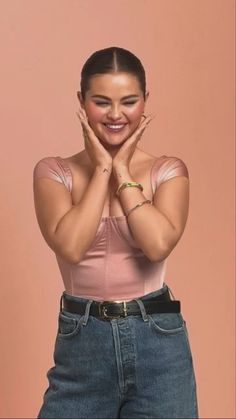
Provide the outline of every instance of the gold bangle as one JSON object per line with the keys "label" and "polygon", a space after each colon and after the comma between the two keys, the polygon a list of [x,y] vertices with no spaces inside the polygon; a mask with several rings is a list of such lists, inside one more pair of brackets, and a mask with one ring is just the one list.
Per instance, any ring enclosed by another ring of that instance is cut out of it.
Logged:
{"label": "gold bangle", "polygon": [[129,181],[131,182],[125,182],[121,183],[117,189],[116,194],[119,197],[120,192],[127,187],[138,187],[142,192],[143,190],[143,188],[141,184],[137,182],[133,182]]}
{"label": "gold bangle", "polygon": [[151,203],[152,205],[152,201],[148,200],[145,200],[141,202],[134,207],[127,211],[126,213],[126,217],[128,217],[128,216],[132,211],[146,203]]}

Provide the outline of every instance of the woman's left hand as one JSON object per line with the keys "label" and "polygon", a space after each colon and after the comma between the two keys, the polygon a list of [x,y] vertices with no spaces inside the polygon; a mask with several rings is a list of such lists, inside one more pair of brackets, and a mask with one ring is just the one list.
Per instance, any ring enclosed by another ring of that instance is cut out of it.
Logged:
{"label": "woman's left hand", "polygon": [[155,116],[149,115],[142,121],[140,123],[133,134],[126,140],[117,153],[114,158],[112,162],[112,166],[116,169],[121,167],[129,169],[130,162],[133,155],[138,142],[140,140],[143,133],[145,129],[150,122],[154,117]]}

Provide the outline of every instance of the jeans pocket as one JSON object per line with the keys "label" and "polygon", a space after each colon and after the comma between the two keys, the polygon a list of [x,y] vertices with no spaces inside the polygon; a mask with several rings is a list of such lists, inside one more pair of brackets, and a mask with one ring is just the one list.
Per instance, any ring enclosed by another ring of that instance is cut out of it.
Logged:
{"label": "jeans pocket", "polygon": [[150,323],[158,333],[163,334],[169,335],[172,334],[180,333],[184,332],[185,322],[181,313],[155,313],[151,314],[148,314],[149,319]]}
{"label": "jeans pocket", "polygon": [[83,315],[81,314],[77,314],[71,313],[63,309],[63,310],[59,312],[58,319],[58,327],[57,336],[60,338],[70,338],[78,334],[80,330],[82,325]]}

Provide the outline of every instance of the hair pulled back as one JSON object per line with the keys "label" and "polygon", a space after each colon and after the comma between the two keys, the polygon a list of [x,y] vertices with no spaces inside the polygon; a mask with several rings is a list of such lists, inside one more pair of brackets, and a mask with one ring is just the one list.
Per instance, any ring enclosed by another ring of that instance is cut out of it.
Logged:
{"label": "hair pulled back", "polygon": [[121,72],[125,72],[130,73],[136,76],[138,80],[145,100],[146,84],[146,79],[144,67],[138,57],[128,50],[118,47],[113,46],[108,48],[103,49],[96,51],[89,57],[85,63],[82,68],[80,85],[81,93],[83,100],[85,100],[85,95],[87,90],[89,90],[89,86],[90,78],[95,75],[99,74],[103,74]]}

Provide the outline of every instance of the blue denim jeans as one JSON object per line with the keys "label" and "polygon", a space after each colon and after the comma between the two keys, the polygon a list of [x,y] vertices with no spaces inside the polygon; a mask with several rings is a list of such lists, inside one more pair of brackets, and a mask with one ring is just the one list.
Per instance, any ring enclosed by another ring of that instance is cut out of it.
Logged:
{"label": "blue denim jeans", "polygon": [[164,283],[162,288],[137,299],[141,311],[140,315],[130,315],[119,319],[103,320],[89,314],[90,305],[93,300],[72,296],[63,292],[64,297],[71,300],[87,302],[85,313],[81,314],[70,313],[63,308],[61,302],[58,320],[58,328],[54,351],[54,366],[48,370],[47,375],[49,385],[44,394],[42,406],[37,417],[42,418],[100,418],[104,419],[121,418],[160,418],[164,419],[179,418],[198,418],[198,412],[196,383],[193,362],[186,324],[181,313],[160,313],[147,315],[142,301],[159,295],[168,289],[168,285]]}

